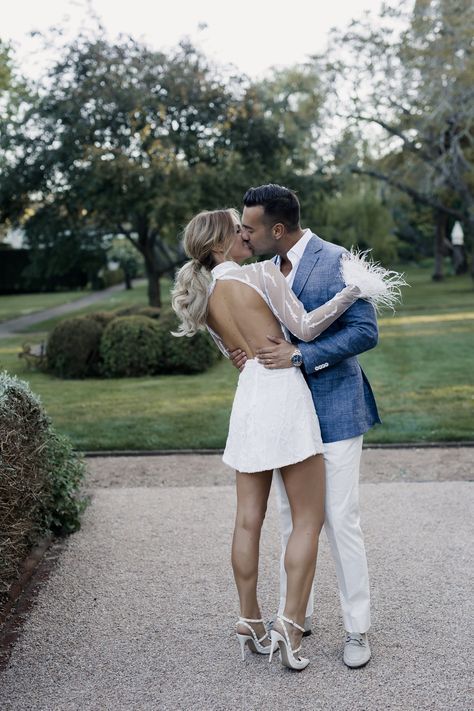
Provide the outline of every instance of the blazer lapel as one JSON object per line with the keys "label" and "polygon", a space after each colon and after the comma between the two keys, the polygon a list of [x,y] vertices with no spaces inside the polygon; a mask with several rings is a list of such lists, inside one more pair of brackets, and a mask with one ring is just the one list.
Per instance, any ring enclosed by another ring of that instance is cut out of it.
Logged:
{"label": "blazer lapel", "polygon": [[313,234],[313,236],[308,243],[298,266],[292,288],[296,296],[298,297],[305,285],[311,273],[318,262],[322,248],[322,239]]}

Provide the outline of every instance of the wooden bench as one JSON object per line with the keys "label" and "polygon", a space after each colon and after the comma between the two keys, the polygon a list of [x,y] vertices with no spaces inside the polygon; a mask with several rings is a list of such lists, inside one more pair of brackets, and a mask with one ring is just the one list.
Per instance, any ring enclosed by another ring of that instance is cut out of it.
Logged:
{"label": "wooden bench", "polygon": [[46,343],[42,342],[41,344],[35,345],[31,345],[26,343],[22,345],[22,350],[19,354],[19,358],[23,358],[26,362],[29,368],[39,368],[45,364],[46,358]]}

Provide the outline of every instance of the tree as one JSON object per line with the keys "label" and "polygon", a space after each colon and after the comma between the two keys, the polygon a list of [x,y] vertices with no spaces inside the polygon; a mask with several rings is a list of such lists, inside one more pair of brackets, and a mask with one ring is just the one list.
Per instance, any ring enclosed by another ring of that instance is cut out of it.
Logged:
{"label": "tree", "polygon": [[0,219],[23,220],[28,240],[40,258],[38,263],[49,269],[59,268],[62,261],[103,254],[113,235],[123,235],[144,257],[150,305],[160,304],[159,278],[182,260],[177,234],[197,209],[240,204],[243,191],[252,183],[282,180],[303,182],[311,157],[311,135],[321,100],[315,89],[315,76],[309,69],[277,74],[271,84],[251,83],[244,77],[226,76],[187,42],[165,55],[130,39],[111,44],[102,39],[80,37],[69,47],[44,82],[38,100],[31,105],[11,144],[11,165],[0,185]]}
{"label": "tree", "polygon": [[[110,233],[123,234],[143,256],[148,279],[150,304],[159,305],[159,277],[177,261],[176,232],[198,201],[200,188],[193,179],[195,165],[215,162],[215,144],[227,112],[229,93],[204,60],[191,46],[184,44],[168,56],[129,39],[112,45],[103,40],[79,38],[52,70],[39,99],[27,112],[22,129],[17,131],[13,145],[13,156],[0,192],[0,217],[16,221],[22,220],[31,245],[46,254],[53,254],[58,246],[67,242],[67,255],[78,256],[86,244],[91,254],[104,249]],[[32,203],[31,213],[24,219],[24,208]]]}
{"label": "tree", "polygon": [[332,58],[331,62],[318,58],[329,72],[329,81],[339,88],[338,113],[347,120],[359,126],[368,125],[379,130],[371,134],[378,144],[372,159],[350,166],[355,174],[369,176],[405,193],[418,205],[431,208],[436,226],[435,251],[436,260],[435,277],[441,278],[441,255],[449,224],[456,220],[461,221],[474,246],[474,188],[472,135],[474,118],[474,68],[471,48],[474,7],[469,0],[417,0],[413,10],[406,10],[407,2],[402,2],[396,8],[385,6],[375,23],[370,16],[353,22],[348,31],[334,38],[332,43],[334,55],[339,52],[343,59]]}
{"label": "tree", "polygon": [[[11,46],[0,39],[0,175],[8,168],[8,154],[13,136],[23,117],[23,106],[30,96],[29,88],[24,80],[18,73]],[[3,225],[4,230],[9,225]]]}
{"label": "tree", "polygon": [[366,155],[368,149],[361,136],[347,129],[333,147],[333,156],[326,166],[332,177],[333,192],[324,202],[323,216],[324,221],[320,229],[322,234],[337,244],[341,244],[348,248],[354,247],[373,250],[373,257],[386,263],[394,263],[398,255],[398,243],[390,210],[384,202],[382,190],[366,177],[355,177],[348,167]]}
{"label": "tree", "polygon": [[116,262],[122,271],[123,271],[126,289],[128,290],[133,288],[132,281],[138,274],[143,260],[141,260],[137,250],[132,247],[129,242],[122,240],[120,241],[116,240],[108,254],[109,258]]}

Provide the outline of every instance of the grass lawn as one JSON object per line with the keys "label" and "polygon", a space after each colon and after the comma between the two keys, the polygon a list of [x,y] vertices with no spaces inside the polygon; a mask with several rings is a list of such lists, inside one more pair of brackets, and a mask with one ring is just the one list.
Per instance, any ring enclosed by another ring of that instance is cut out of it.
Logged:
{"label": "grass lawn", "polygon": [[[442,285],[418,286],[409,274],[413,288],[395,317],[381,317],[380,322],[380,339],[377,348],[360,356],[360,361],[371,382],[378,402],[383,424],[372,429],[366,436],[366,442],[397,442],[474,440],[474,380],[472,367],[474,348],[474,292],[467,278],[455,283],[448,280]],[[429,297],[416,308],[418,294]]]}
{"label": "grass lawn", "polygon": [[[404,303],[394,316],[385,314],[380,320],[380,340],[377,348],[359,358],[374,388],[384,425],[373,428],[366,436],[366,442],[454,441],[474,440],[474,380],[472,372],[472,355],[474,351],[474,291],[470,277],[449,277],[442,283],[432,284],[429,270],[408,269],[406,278],[412,287],[404,290]],[[33,390],[41,396],[48,412],[59,430],[69,435],[78,449],[149,449],[219,447],[224,445],[230,407],[238,374],[227,361],[221,361],[213,369],[201,375],[105,380],[63,381],[40,373],[28,372],[17,356],[20,345],[26,338],[22,336],[0,341],[0,365],[28,380]],[[137,289],[130,293],[123,292],[120,297],[136,300],[145,291]],[[36,334],[28,340],[38,342],[43,334]]]}
{"label": "grass lawn", "polygon": [[67,292],[41,293],[30,294],[10,295],[4,295],[0,296],[0,323],[9,320],[30,314],[77,300],[89,294],[89,291],[71,291]]}
{"label": "grass lawn", "polygon": [[[140,304],[147,305],[146,283],[139,283],[130,290],[119,291],[109,295],[99,302],[77,310],[67,316],[69,318],[91,312],[98,311],[109,311],[131,305]],[[66,317],[61,316],[34,324],[26,329],[23,333],[43,333],[51,330],[57,323]],[[163,304],[170,303],[170,280],[166,279],[161,279],[161,295]]]}

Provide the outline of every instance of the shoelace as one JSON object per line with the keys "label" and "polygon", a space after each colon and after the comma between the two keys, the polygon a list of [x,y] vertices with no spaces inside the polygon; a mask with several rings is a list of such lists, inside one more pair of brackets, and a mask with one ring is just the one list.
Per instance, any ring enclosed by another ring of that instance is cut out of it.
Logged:
{"label": "shoelace", "polygon": [[361,634],[353,633],[349,633],[346,637],[346,644],[355,643],[362,647],[365,646],[365,642]]}

